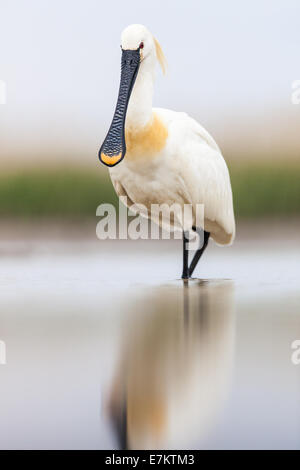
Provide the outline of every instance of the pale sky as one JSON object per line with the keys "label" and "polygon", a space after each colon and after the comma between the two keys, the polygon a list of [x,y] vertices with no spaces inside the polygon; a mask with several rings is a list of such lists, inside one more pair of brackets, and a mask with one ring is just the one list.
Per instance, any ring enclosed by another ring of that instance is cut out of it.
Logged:
{"label": "pale sky", "polygon": [[202,1],[196,0],[109,1],[89,0],[0,0],[0,80],[6,81],[7,103],[0,106],[0,155],[3,160],[37,157],[43,160],[52,155],[93,159],[111,120],[117,96],[120,72],[120,32],[130,23],[144,23],[161,43],[169,64],[168,73],[164,78],[158,69],[155,90],[154,105],[188,112],[198,119],[215,137],[235,139],[238,125],[245,133],[255,122],[260,132],[265,121],[280,123],[281,116],[285,116],[285,124],[288,129],[300,128],[300,104],[297,109],[291,105],[291,86],[293,81],[300,78],[300,0],[255,0],[251,1],[217,0]]}

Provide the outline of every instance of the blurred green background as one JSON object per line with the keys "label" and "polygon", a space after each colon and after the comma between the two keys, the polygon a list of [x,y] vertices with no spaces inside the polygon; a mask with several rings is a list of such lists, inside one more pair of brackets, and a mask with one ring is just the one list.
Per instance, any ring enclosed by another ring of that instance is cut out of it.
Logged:
{"label": "blurred green background", "polygon": [[[102,170],[99,163],[98,171],[85,167],[40,167],[33,169],[7,170],[0,175],[0,216],[5,217],[16,217],[20,218],[41,217],[70,218],[95,217],[96,207],[103,202],[108,202],[118,206],[118,200],[107,172]],[[267,162],[262,161],[262,163],[229,163],[236,216],[240,218],[295,215],[300,214],[300,165],[290,161],[285,164],[279,161]]]}

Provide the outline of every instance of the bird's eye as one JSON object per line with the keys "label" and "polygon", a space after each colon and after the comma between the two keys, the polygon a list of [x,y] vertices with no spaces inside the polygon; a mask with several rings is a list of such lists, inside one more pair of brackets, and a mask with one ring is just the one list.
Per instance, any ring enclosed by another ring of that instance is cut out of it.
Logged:
{"label": "bird's eye", "polygon": [[142,41],[139,46],[139,49],[143,49],[144,48],[144,44]]}

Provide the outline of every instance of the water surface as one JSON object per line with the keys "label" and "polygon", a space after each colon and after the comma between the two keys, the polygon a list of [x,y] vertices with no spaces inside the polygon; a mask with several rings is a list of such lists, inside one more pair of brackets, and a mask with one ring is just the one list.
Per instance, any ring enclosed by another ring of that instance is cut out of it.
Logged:
{"label": "water surface", "polygon": [[294,240],[283,244],[279,238],[271,243],[258,239],[238,243],[230,248],[209,247],[197,272],[199,278],[185,284],[177,278],[181,270],[181,242],[147,242],[36,241],[26,243],[2,241],[0,273],[0,338],[6,345],[6,365],[0,365],[1,398],[0,403],[0,448],[7,449],[181,448],[189,449],[214,448],[300,448],[300,365],[294,365],[291,360],[293,340],[300,339],[299,243]]}

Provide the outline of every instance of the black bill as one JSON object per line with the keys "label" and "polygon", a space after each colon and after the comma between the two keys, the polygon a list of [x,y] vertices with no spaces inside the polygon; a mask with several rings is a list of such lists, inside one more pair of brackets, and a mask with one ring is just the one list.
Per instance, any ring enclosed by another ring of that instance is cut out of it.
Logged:
{"label": "black bill", "polygon": [[125,121],[128,104],[138,71],[140,62],[140,49],[135,50],[122,50],[121,69],[121,76],[118,100],[112,122],[107,135],[99,151],[99,158],[101,162],[110,167],[117,165],[124,157],[126,152],[125,133]]}

